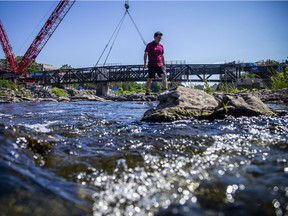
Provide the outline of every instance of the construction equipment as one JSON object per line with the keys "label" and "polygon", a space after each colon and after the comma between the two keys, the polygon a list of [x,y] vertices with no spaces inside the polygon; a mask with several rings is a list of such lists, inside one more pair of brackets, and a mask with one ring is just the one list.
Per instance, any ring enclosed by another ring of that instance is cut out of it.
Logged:
{"label": "construction equipment", "polygon": [[[105,66],[108,58],[110,54],[115,42],[123,24],[125,19],[126,15],[128,15],[132,22],[142,41],[145,47],[147,44],[144,38],[134,20],[129,12],[129,8],[130,8],[128,0],[126,0],[124,5],[125,9],[124,15],[121,18],[113,33],[108,41],[95,65],[95,67],[97,67],[100,61],[106,50],[110,44],[111,41],[111,44],[110,49],[109,49],[103,64],[102,66]],[[112,40],[113,38],[113,42]]]}
{"label": "construction equipment", "polygon": [[10,65],[10,70],[14,72],[22,74],[35,60],[45,45],[48,41],[63,19],[75,2],[77,0],[61,0],[44,25],[28,49],[24,55],[20,63],[17,63],[11,46],[9,42],[8,37],[4,29],[2,22],[0,20],[0,40],[3,50],[8,61]]}
{"label": "construction equipment", "polygon": [[10,69],[13,71],[15,71],[19,68],[18,67],[12,48],[8,39],[8,37],[5,31],[2,23],[0,19],[0,41],[3,48],[3,50],[8,61],[10,65]]}

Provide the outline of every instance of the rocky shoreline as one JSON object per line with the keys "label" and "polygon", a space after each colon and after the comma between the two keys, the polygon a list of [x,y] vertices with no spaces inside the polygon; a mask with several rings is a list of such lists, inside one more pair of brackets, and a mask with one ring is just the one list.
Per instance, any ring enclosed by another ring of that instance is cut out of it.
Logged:
{"label": "rocky shoreline", "polygon": [[[150,96],[146,96],[143,94],[134,94],[122,96],[117,95],[104,97],[98,97],[95,90],[67,90],[69,97],[58,97],[49,90],[40,90],[32,91],[28,89],[22,89],[17,91],[9,89],[0,88],[0,103],[6,103],[29,102],[43,102],[41,101],[49,102],[71,102],[87,100],[88,101],[158,101],[159,94],[151,94]],[[288,103],[288,88],[277,90],[261,90],[249,93],[259,98],[262,102],[267,103]],[[235,93],[235,95],[242,95],[247,93]]]}
{"label": "rocky shoreline", "polygon": [[7,103],[30,102],[66,102],[89,101],[97,101],[101,102],[108,101],[157,101],[158,94],[153,94],[149,96],[145,96],[144,94],[134,94],[123,96],[116,96],[118,95],[113,96],[101,97],[96,96],[96,90],[67,90],[69,97],[65,96],[66,97],[58,97],[49,90],[42,90],[32,91],[28,89],[15,90],[0,88],[0,103]]}
{"label": "rocky shoreline", "polygon": [[288,103],[288,88],[283,88],[285,89],[273,90],[261,90],[253,92],[252,94],[260,98],[261,101],[265,103]]}
{"label": "rocky shoreline", "polygon": [[134,94],[123,96],[116,96],[98,97],[95,90],[66,90],[70,97],[58,97],[49,90],[43,90],[32,91],[28,89],[14,90],[0,88],[0,103],[34,102],[66,102],[89,101],[97,101],[101,102],[110,101],[160,101],[157,107],[149,110],[145,113],[142,120],[147,121],[162,122],[193,118],[204,118],[209,119],[222,118],[228,115],[239,116],[272,115],[270,114],[286,115],[288,111],[284,110],[280,111],[271,110],[263,103],[288,103],[288,88],[277,90],[261,90],[249,93],[219,93],[209,94],[201,90],[182,87],[179,87],[163,94],[153,94],[149,96],[145,96],[144,94]]}

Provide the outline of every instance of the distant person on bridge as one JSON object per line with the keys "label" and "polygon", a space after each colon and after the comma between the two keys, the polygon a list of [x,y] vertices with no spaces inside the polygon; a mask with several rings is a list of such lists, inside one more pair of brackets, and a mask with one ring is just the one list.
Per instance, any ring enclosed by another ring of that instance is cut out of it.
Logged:
{"label": "distant person on bridge", "polygon": [[[146,95],[150,95],[150,90],[152,82],[155,77],[156,73],[160,77],[162,77],[162,81],[164,89],[165,90],[167,90],[167,79],[165,62],[164,55],[164,48],[162,44],[160,44],[161,39],[163,34],[160,32],[156,32],[154,35],[154,40],[148,44],[147,44],[144,55],[144,69],[148,68],[149,74],[149,75],[146,86]],[[148,66],[147,63],[147,56],[148,58]]]}

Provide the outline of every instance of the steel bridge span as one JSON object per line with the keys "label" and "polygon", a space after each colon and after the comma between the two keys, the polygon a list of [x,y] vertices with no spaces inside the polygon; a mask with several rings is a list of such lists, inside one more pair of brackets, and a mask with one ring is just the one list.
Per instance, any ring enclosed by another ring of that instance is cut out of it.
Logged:
{"label": "steel bridge span", "polygon": [[[106,66],[94,67],[80,68],[62,69],[50,71],[44,71],[32,74],[31,75],[39,85],[43,85],[60,86],[69,84],[94,83],[122,82],[137,81],[146,81],[148,76],[148,70],[144,69],[143,65],[118,65],[116,66]],[[171,64],[166,66],[166,70],[168,77],[168,81],[173,82],[219,82],[223,81],[232,82],[240,77],[240,71],[243,70],[239,64],[179,64],[175,65]]]}

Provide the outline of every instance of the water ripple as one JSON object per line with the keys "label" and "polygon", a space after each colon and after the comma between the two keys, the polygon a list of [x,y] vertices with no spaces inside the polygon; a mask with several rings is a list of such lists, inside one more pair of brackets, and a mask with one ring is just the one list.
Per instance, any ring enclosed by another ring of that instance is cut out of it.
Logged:
{"label": "water ripple", "polygon": [[[3,177],[0,183],[0,192],[8,196],[7,201],[0,199],[0,210],[7,206],[5,213],[10,215],[29,210],[46,214],[50,211],[52,205],[60,205],[61,213],[55,210],[54,214],[69,215],[73,212],[77,215],[166,215],[175,212],[184,215],[287,215],[288,179],[288,119],[284,117],[229,117],[223,120],[210,121],[194,119],[169,123],[148,123],[139,121],[143,114],[152,105],[148,103],[77,102],[75,103],[41,103],[1,105],[0,138],[2,144],[0,148],[0,169]],[[28,206],[19,196],[34,202],[33,206]],[[11,189],[17,185],[20,192]],[[8,204],[17,202],[17,208]],[[57,204],[52,201],[56,196]],[[21,187],[28,188],[20,191]]]}

